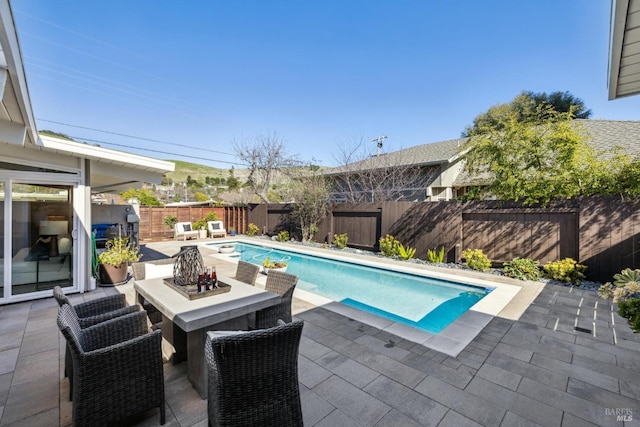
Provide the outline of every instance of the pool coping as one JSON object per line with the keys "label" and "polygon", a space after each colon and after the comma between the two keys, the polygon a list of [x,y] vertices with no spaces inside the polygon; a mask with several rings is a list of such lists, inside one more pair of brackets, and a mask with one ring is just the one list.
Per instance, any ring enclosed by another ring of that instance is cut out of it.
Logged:
{"label": "pool coping", "polygon": [[[407,261],[379,258],[350,252],[345,254],[333,253],[325,249],[300,246],[293,247],[285,243],[237,237],[199,243],[199,245],[211,250],[213,245],[236,242],[267,246],[279,249],[332,259],[421,276],[445,280],[492,289],[485,297],[437,334],[431,333],[369,313],[297,288],[294,292],[294,297],[316,306],[320,306],[353,319],[388,332],[406,340],[420,344],[453,357],[457,356],[482,330],[493,318],[506,309],[527,283],[535,283],[539,285],[533,292],[535,296],[541,291],[543,284],[536,282],[504,283],[515,279],[500,277],[500,280],[489,280],[491,275],[483,274],[481,279],[478,273],[461,274],[461,270],[432,267],[420,264],[403,265]],[[511,316],[519,317],[530,304],[521,301],[515,306],[509,307]],[[213,254],[231,261],[237,261],[237,254]]]}

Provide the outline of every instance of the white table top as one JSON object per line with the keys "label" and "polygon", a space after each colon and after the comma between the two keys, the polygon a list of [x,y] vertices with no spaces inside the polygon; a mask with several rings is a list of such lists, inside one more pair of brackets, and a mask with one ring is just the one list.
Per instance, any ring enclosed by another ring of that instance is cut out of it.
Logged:
{"label": "white table top", "polygon": [[135,291],[146,299],[152,304],[165,316],[171,320],[185,332],[189,332],[204,328],[278,304],[281,300],[279,295],[263,290],[228,277],[219,276],[220,281],[231,286],[231,291],[198,299],[190,300],[165,284],[163,278],[157,278],[137,281],[133,284]]}

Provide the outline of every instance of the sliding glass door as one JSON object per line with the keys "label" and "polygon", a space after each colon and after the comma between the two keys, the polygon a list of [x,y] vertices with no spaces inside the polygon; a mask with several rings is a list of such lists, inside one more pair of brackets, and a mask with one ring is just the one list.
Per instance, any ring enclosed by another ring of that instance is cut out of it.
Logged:
{"label": "sliding glass door", "polygon": [[13,182],[10,189],[11,193],[11,254],[10,252],[11,295],[29,294],[52,289],[54,286],[73,287],[73,242],[72,233],[74,221],[73,196],[73,186],[66,184],[59,185],[22,182]]}

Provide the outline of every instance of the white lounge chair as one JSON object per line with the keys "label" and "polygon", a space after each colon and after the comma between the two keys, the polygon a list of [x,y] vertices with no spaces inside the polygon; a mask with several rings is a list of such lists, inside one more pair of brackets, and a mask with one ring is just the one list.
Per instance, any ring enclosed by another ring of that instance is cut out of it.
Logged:
{"label": "white lounge chair", "polygon": [[179,222],[175,224],[174,232],[176,240],[181,238],[186,241],[187,239],[192,237],[197,239],[199,234],[197,230],[193,230],[191,222]]}
{"label": "white lounge chair", "polygon": [[226,231],[224,227],[224,225],[222,221],[208,221],[207,225],[208,227],[209,237],[215,237],[217,236],[226,237]]}

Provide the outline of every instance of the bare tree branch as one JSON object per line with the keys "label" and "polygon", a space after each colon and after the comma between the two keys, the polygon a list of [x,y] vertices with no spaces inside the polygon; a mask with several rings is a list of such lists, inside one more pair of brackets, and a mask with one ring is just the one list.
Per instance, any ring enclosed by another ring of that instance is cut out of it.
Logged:
{"label": "bare tree branch", "polygon": [[261,198],[265,203],[269,203],[268,192],[277,172],[284,172],[289,168],[301,165],[296,156],[287,154],[284,139],[274,132],[263,135],[259,135],[250,140],[236,141],[232,141],[233,148],[240,159],[245,162],[250,172],[248,178],[250,184],[253,192]]}

